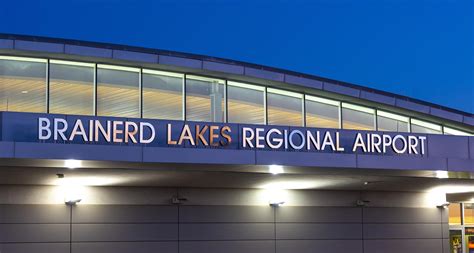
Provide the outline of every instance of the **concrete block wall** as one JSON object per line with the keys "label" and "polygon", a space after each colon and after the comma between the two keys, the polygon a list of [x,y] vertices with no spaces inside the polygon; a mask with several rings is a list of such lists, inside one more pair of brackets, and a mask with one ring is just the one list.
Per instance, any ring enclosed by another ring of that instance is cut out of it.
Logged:
{"label": "concrete block wall", "polygon": [[[288,191],[288,204],[274,209],[265,202],[265,191],[246,189],[190,189],[123,187],[92,187],[87,190],[83,202],[72,208],[61,203],[61,198],[56,195],[56,187],[38,186],[0,186],[0,253],[30,252],[77,253],[131,252],[136,253],[161,252],[169,253],[214,252],[255,252],[262,253],[319,252],[336,253],[343,252],[386,253],[396,252],[413,253],[424,252],[449,253],[447,210],[435,208],[429,193],[326,191],[312,191],[306,190]],[[178,193],[189,200],[181,205],[171,205],[169,200]],[[355,205],[357,199],[370,200],[369,206],[362,208]]]}

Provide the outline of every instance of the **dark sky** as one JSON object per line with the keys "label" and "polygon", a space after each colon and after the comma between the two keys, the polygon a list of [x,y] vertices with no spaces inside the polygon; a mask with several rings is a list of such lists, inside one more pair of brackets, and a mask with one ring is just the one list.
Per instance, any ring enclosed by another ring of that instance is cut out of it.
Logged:
{"label": "dark sky", "polygon": [[287,69],[362,85],[416,98],[474,113],[474,0],[350,0],[276,1],[198,0],[194,1],[80,0],[40,1],[3,0],[0,5],[0,32],[55,37],[140,46],[216,56]]}

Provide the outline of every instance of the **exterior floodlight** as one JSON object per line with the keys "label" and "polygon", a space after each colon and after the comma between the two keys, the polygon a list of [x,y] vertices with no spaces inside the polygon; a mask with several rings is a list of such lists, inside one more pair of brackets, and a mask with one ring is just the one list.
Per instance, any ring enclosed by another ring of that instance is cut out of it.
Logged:
{"label": "exterior floodlight", "polygon": [[81,201],[83,199],[73,199],[71,200],[66,200],[65,203],[67,205],[71,205],[69,206],[75,205]]}
{"label": "exterior floodlight", "polygon": [[270,202],[269,205],[273,207],[277,207],[281,206],[286,202],[283,201],[279,201],[281,202]]}
{"label": "exterior floodlight", "polygon": [[77,168],[82,167],[82,161],[78,160],[70,159],[69,160],[65,160],[64,165],[66,168],[73,169]]}
{"label": "exterior floodlight", "polygon": [[448,202],[446,202],[440,205],[437,205],[437,208],[444,208],[442,209],[449,208],[447,207],[451,204]]}
{"label": "exterior floodlight", "polygon": [[449,178],[448,171],[436,171],[435,174],[436,172],[436,177],[440,179],[444,179]]}
{"label": "exterior floodlight", "polygon": [[283,166],[279,165],[270,165],[269,168],[269,172],[274,175],[281,174],[279,173],[284,173],[284,171]]}

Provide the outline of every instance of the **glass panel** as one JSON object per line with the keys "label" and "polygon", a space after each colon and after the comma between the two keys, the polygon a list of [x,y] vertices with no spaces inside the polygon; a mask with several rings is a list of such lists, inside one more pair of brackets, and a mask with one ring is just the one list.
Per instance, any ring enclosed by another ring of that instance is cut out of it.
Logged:
{"label": "glass panel", "polygon": [[451,230],[449,231],[450,243],[450,252],[453,253],[462,253],[462,231],[460,230]]}
{"label": "glass panel", "polygon": [[315,97],[310,96],[306,96],[305,102],[306,104],[306,126],[309,127],[332,128],[339,128],[340,124],[339,123],[340,118],[339,113],[339,102],[331,100]]}
{"label": "glass panel", "polygon": [[183,120],[183,89],[184,75],[180,74],[176,74],[158,71],[147,70],[143,70],[143,117],[146,118],[160,119],[177,120]]}
{"label": "glass panel", "polygon": [[377,111],[377,123],[378,131],[382,131],[403,132],[409,132],[409,123],[408,125],[409,118],[394,114],[382,111]]}
{"label": "glass panel", "polygon": [[463,131],[461,131],[459,130],[446,127],[443,127],[444,131],[443,131],[445,135],[451,135],[468,136],[472,136],[474,135]]}
{"label": "glass panel", "polygon": [[93,64],[89,64],[69,62],[51,60],[50,63],[50,113],[85,115],[94,115],[94,110],[93,106],[94,102],[94,69]]}
{"label": "glass panel", "polygon": [[466,224],[470,225],[474,224],[474,203],[464,203],[464,224]]}
{"label": "glass panel", "polygon": [[416,133],[436,134],[440,134],[442,133],[441,128],[441,126],[434,124],[418,120],[414,119],[412,119],[411,122],[411,132]]}
{"label": "glass panel", "polygon": [[375,110],[370,108],[350,104],[342,103],[342,111],[343,127],[344,129],[365,130],[375,130],[374,124],[375,116]]}
{"label": "glass panel", "polygon": [[473,253],[474,253],[474,228],[472,227],[465,227],[465,233],[466,251],[464,252]]}
{"label": "glass panel", "polygon": [[224,122],[225,117],[224,110],[225,112],[224,81],[222,80],[213,79],[195,76],[187,76],[186,81],[186,120],[193,121],[223,122]]}
{"label": "glass panel", "polygon": [[256,86],[232,82],[228,82],[228,89],[227,93],[228,97],[228,122],[233,123],[263,124],[265,124],[265,111],[264,104],[265,96],[264,92],[265,88],[260,86]]}
{"label": "glass panel", "polygon": [[461,225],[461,204],[459,203],[453,203],[449,204],[449,210],[448,208],[449,214],[449,224],[452,225]]}
{"label": "glass panel", "polygon": [[46,112],[46,60],[15,57],[0,57],[0,111],[35,112]]}
{"label": "glass panel", "polygon": [[269,126],[270,125],[299,126],[303,126],[303,110],[302,108],[303,98],[302,94],[273,89],[268,88],[267,99],[268,121]]}
{"label": "glass panel", "polygon": [[98,116],[105,116],[128,117],[136,118],[140,117],[139,108],[139,70],[130,68],[99,65],[97,71],[97,112]]}

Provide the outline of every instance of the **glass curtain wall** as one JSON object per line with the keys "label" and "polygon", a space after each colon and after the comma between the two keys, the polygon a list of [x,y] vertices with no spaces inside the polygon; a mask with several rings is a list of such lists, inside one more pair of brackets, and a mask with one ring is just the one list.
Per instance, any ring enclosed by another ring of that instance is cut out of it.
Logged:
{"label": "glass curtain wall", "polygon": [[143,114],[143,118],[176,120],[184,120],[184,75],[160,71],[143,69]]}
{"label": "glass curtain wall", "polygon": [[378,131],[404,132],[409,132],[409,118],[395,114],[377,110],[377,127]]}
{"label": "glass curtain wall", "polygon": [[49,112],[52,113],[66,114],[83,115],[94,115],[94,85],[95,65],[90,63],[83,63],[55,60],[51,60],[49,73],[50,75],[50,84],[49,97],[50,107]]}
{"label": "glass curtain wall", "polygon": [[97,72],[97,116],[108,116],[123,117],[140,118],[140,93],[139,89],[140,77],[140,69],[134,68],[105,65],[98,65]]}
{"label": "glass curtain wall", "polygon": [[340,128],[340,102],[323,98],[305,95],[305,99],[306,127],[332,128]]}
{"label": "glass curtain wall", "polygon": [[47,85],[47,60],[30,58],[16,57],[0,56],[0,111],[32,112],[43,113],[47,111],[46,95]]}
{"label": "glass curtain wall", "polygon": [[268,125],[273,125],[304,126],[303,109],[303,95],[298,93],[290,92],[276,89],[268,88],[267,91],[267,101]]}
{"label": "glass curtain wall", "polygon": [[434,134],[441,134],[442,132],[441,126],[431,123],[415,119],[411,119],[411,132],[415,133]]}
{"label": "glass curtain wall", "polygon": [[375,130],[375,109],[360,106],[346,103],[342,103],[342,126],[344,129],[363,130]]}
{"label": "glass curtain wall", "polygon": [[225,122],[225,81],[223,80],[209,78],[196,76],[186,76],[186,120],[193,121],[223,122]]}
{"label": "glass curtain wall", "polygon": [[228,111],[228,122],[232,123],[265,124],[265,88],[261,86],[258,86],[228,81],[227,91]]}

